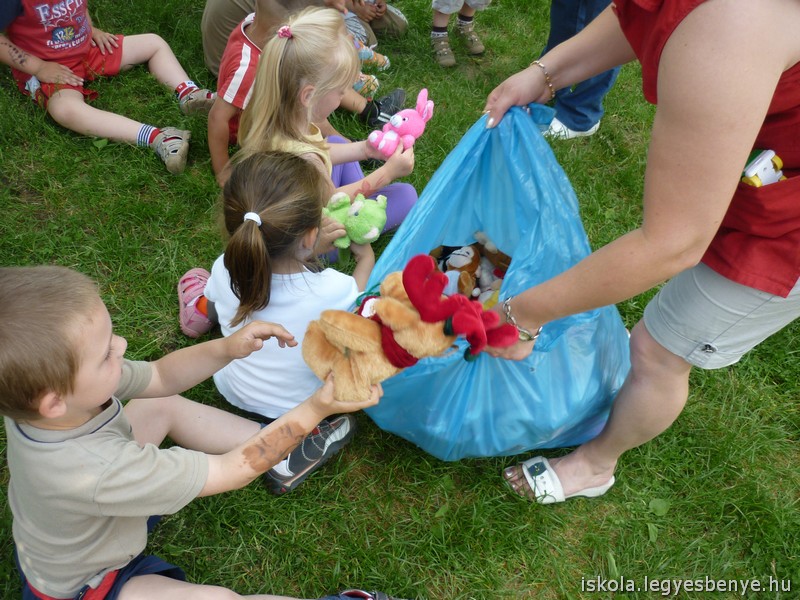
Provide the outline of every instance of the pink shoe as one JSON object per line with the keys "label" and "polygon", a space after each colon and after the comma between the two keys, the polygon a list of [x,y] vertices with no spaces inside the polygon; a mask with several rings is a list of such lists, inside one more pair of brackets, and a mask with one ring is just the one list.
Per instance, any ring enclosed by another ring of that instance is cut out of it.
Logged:
{"label": "pink shoe", "polygon": [[180,279],[177,288],[179,303],[179,317],[181,330],[187,337],[196,338],[210,331],[214,324],[208,317],[197,310],[196,303],[202,296],[210,274],[207,270],[200,268],[193,268],[185,273]]}

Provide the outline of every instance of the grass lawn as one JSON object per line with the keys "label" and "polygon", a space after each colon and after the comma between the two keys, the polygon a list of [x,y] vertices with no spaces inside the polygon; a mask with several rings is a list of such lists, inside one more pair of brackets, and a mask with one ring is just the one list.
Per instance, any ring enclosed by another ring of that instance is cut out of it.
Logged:
{"label": "grass lawn", "polygon": [[[516,460],[504,457],[445,463],[378,429],[366,415],[358,415],[360,431],[354,442],[293,494],[276,499],[258,484],[220,496],[197,500],[178,514],[162,520],[147,550],[183,567],[192,581],[227,585],[242,593],[276,593],[312,598],[347,586],[387,590],[400,597],[439,599],[658,597],[662,591],[589,594],[599,579],[644,585],[644,580],[753,580],[791,583],[791,592],[767,592],[767,598],[800,598],[800,444],[800,325],[795,322],[729,369],[693,373],[688,408],[664,435],[622,457],[613,491],[600,500],[576,500],[554,507],[540,507],[511,496],[499,473]],[[140,68],[93,86],[101,95],[96,105],[150,123],[192,129],[193,141],[186,173],[172,177],[151,151],[81,137],[65,131],[18,93],[7,68],[0,73],[0,265],[55,263],[73,267],[97,279],[118,333],[128,339],[128,357],[147,360],[192,343],[179,332],[175,291],[176,279],[191,266],[209,266],[224,248],[216,216],[217,191],[207,150],[205,118],[182,116],[171,95]],[[412,24],[405,40],[381,42],[380,50],[391,56],[392,68],[380,77],[384,88],[406,87],[410,101],[426,86],[437,109],[416,149],[416,170],[408,179],[420,190],[481,111],[489,90],[536,57],[547,39],[549,4],[527,0],[497,0],[475,20],[489,51],[482,58],[470,59],[454,41],[458,67],[445,71],[434,64],[429,48],[430,3],[424,0],[396,0]],[[606,115],[595,137],[552,145],[576,190],[590,242],[595,249],[639,224],[644,165],[653,110],[641,97],[639,68],[629,64],[606,100]],[[169,41],[192,78],[213,88],[213,81],[203,64],[199,26],[204,0],[93,0],[89,7],[98,28],[121,33],[156,32]],[[2,493],[0,528],[0,598],[18,597],[10,514]],[[640,318],[649,293],[618,305],[629,328]],[[335,115],[334,125],[352,138],[363,138],[368,131],[350,115]],[[186,393],[194,400],[224,406],[211,381]],[[741,592],[723,591],[716,598],[742,597]],[[3,465],[0,478],[6,484],[9,474]]]}

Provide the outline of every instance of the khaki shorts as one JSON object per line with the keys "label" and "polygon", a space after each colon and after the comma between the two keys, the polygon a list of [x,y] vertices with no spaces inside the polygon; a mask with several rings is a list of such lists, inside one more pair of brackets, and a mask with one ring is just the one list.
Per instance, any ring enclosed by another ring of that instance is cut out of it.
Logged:
{"label": "khaki shorts", "polygon": [[648,331],[657,342],[671,352],[695,366],[706,369],[716,369],[736,363],[744,354],[800,316],[800,281],[786,299],[781,297],[736,283],[718,274],[703,263],[680,274],[668,282],[647,305],[643,319]]}
{"label": "khaki shorts", "polygon": [[491,0],[432,0],[432,8],[435,10],[444,14],[452,14],[459,11],[464,4],[478,11],[484,10],[490,4]]}

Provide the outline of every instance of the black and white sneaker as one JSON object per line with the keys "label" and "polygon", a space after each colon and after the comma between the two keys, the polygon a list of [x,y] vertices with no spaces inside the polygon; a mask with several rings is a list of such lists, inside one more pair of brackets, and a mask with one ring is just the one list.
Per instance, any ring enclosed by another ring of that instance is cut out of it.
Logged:
{"label": "black and white sneaker", "polygon": [[286,459],[265,473],[262,477],[267,488],[275,495],[282,495],[294,489],[349,442],[356,430],[356,421],[352,415],[345,414],[320,423]]}
{"label": "black and white sneaker", "polygon": [[365,118],[367,124],[371,127],[380,128],[389,121],[394,114],[403,109],[406,98],[406,93],[404,89],[396,88],[387,95],[372,101],[374,105]]}

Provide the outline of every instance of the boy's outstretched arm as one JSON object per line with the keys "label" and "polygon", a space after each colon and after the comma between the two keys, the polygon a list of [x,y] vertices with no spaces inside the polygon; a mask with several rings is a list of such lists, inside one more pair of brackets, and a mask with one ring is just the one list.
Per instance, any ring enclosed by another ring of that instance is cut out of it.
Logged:
{"label": "boy's outstretched arm", "polygon": [[17,70],[37,77],[43,83],[59,83],[77,86],[81,86],[84,81],[67,67],[55,62],[44,61],[33,55],[21,49],[10,41],[5,35],[0,33],[0,62]]}
{"label": "boy's outstretched arm", "polygon": [[153,375],[149,384],[140,396],[144,398],[163,397],[180,393],[207,379],[234,359],[243,358],[260,349],[266,339],[275,337],[281,347],[298,345],[293,335],[279,324],[256,321],[249,324],[227,337],[217,339],[175,351],[152,363]]}
{"label": "boy's outstretched arm", "polygon": [[208,455],[209,471],[207,481],[199,496],[206,496],[241,488],[277,464],[284,458],[324,419],[333,414],[356,411],[377,404],[383,392],[379,384],[372,387],[370,399],[363,402],[344,402],[336,401],[333,396],[334,384],[333,376],[331,374],[322,386],[311,397],[270,424],[240,446],[222,455]]}

